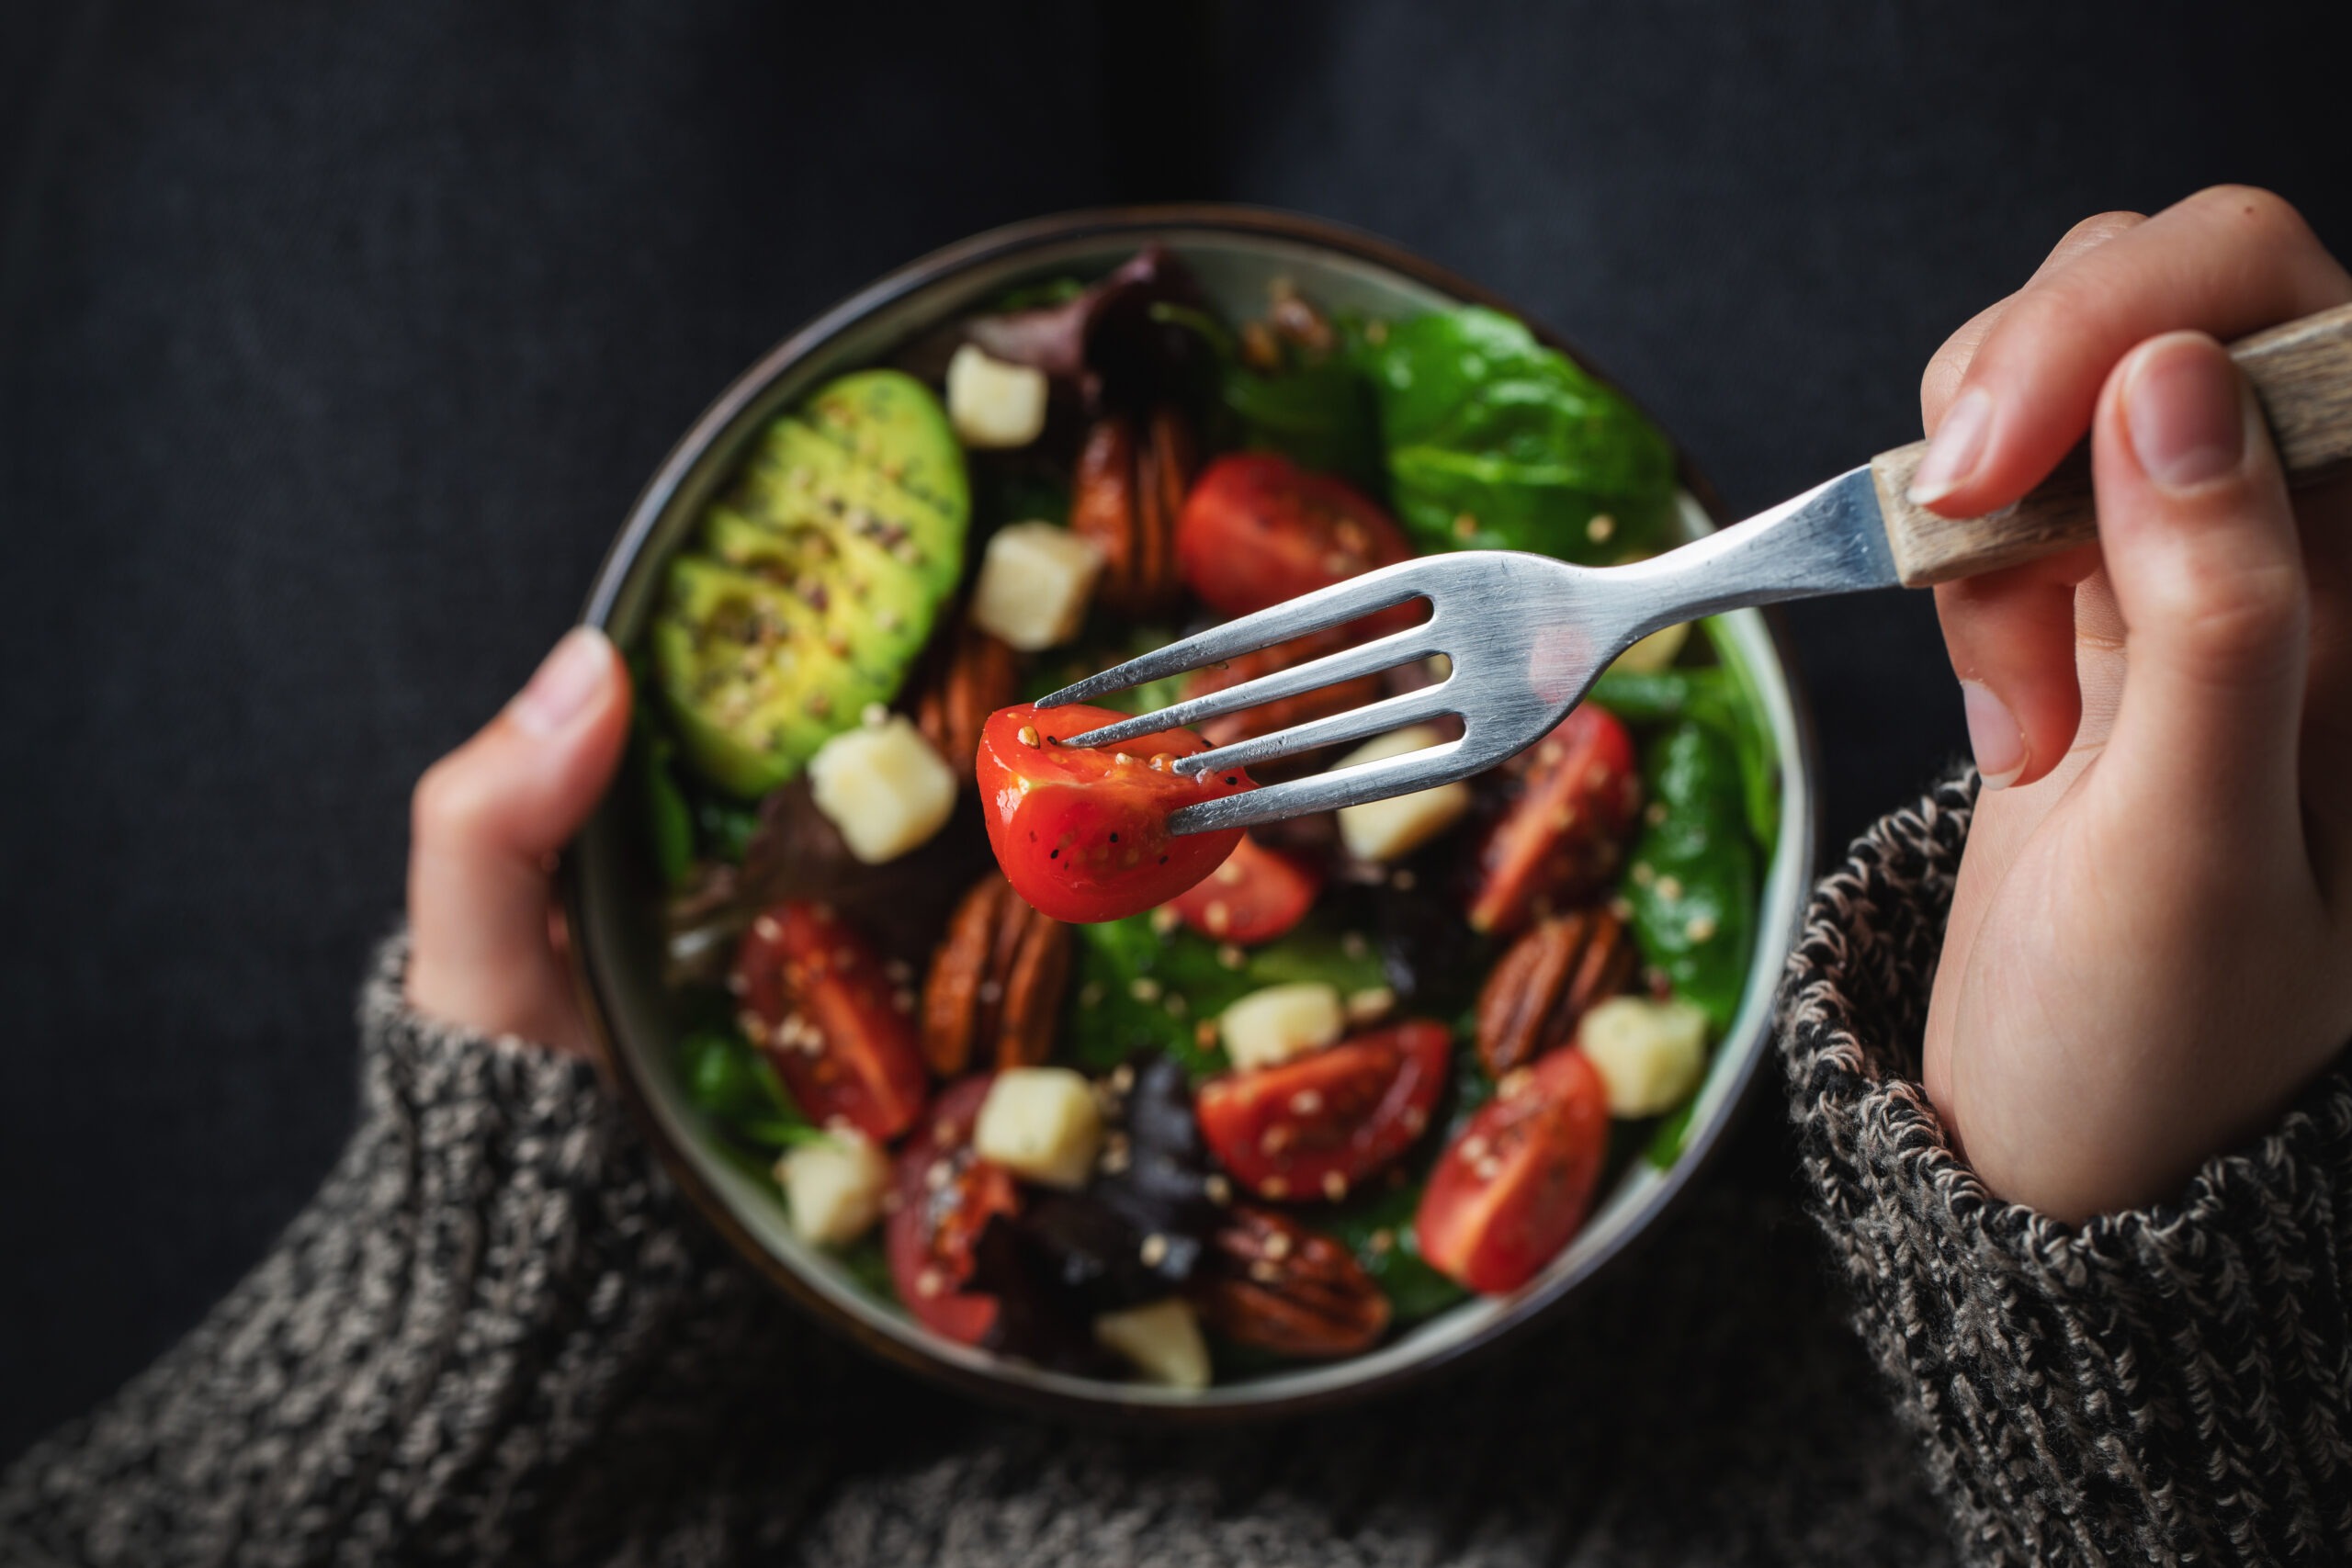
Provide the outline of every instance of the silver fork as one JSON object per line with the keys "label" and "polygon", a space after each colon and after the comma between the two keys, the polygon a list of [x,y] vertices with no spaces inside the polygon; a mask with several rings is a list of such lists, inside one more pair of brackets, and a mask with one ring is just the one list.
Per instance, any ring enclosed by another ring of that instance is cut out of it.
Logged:
{"label": "silver fork", "polygon": [[[1182,775],[1250,765],[1379,735],[1452,714],[1464,722],[1461,739],[1180,808],[1169,820],[1178,834],[1244,827],[1435,787],[1492,767],[1547,735],[1616,657],[1639,638],[1668,626],[1740,607],[1894,586],[1921,586],[1992,570],[2097,539],[2086,464],[2078,454],[2023,502],[1987,517],[1950,520],[1909,503],[1905,494],[1925,443],[1893,451],[1754,517],[1646,561],[1596,570],[1519,551],[1461,551],[1397,563],[1216,626],[1076,682],[1039,701],[1040,708],[1082,702],[1237,657],[1420,598],[1430,605],[1427,620],[1357,647],[1067,739],[1066,746],[1099,747],[1207,720],[1442,654],[1451,664],[1443,681],[1353,709],[1175,761]],[[2352,306],[2345,306],[2242,340],[2230,350],[2264,404],[2290,480],[2307,483],[2352,465]]]}

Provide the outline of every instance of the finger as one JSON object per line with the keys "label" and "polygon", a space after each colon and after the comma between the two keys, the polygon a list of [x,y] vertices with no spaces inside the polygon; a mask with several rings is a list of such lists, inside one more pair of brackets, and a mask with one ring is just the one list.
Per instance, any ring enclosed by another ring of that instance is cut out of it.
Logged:
{"label": "finger", "polygon": [[[1922,378],[1921,399],[1924,430],[1933,434],[1976,352],[2017,296],[2013,294],[1984,309],[1951,334],[1931,358]],[[2029,279],[2027,286],[2147,220],[2143,214],[2116,210],[2092,216],[2075,224],[2055,245]]]}
{"label": "finger", "polygon": [[2102,396],[2094,434],[2094,469],[2107,571],[2126,628],[2128,673],[2104,765],[2117,766],[2132,818],[2144,824],[2194,825],[2193,838],[2246,862],[2284,833],[2300,836],[2298,759],[2309,653],[2310,596],[2296,521],[2257,402],[2220,344],[2199,333],[2171,333],[2134,349],[2117,368]]}
{"label": "finger", "polygon": [[609,641],[594,628],[577,628],[558,644],[516,699],[476,736],[427,770],[414,791],[408,898],[413,940],[407,995],[419,1010],[483,1032],[522,1036],[575,1051],[588,1049],[588,1034],[549,935],[550,867],[555,854],[581,828],[611,779],[626,741],[630,693],[625,668]]}
{"label": "finger", "polygon": [[2188,328],[2228,338],[2352,299],[2352,281],[2289,204],[2265,191],[2224,186],[2199,193],[2051,270],[2015,297],[1974,352],[1914,478],[1911,499],[1952,517],[1979,514],[2012,503],[2046,476],[2086,429],[2108,373],[2132,346],[2161,332]]}
{"label": "finger", "polygon": [[2092,546],[2022,566],[1937,586],[1936,603],[1952,667],[1960,681],[1972,750],[1986,787],[1995,789],[2040,780],[2068,752],[2076,732],[2082,706],[2075,665],[2075,587],[2099,566],[2098,549]]}

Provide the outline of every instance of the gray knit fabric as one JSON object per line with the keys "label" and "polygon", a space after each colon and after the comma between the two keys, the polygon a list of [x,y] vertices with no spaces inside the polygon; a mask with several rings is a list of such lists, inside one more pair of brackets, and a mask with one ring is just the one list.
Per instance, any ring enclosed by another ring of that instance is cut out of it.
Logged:
{"label": "gray knit fabric", "polygon": [[[1271,1427],[1159,1437],[1051,1427],[1000,1416],[872,1364],[794,1314],[683,1208],[589,1068],[514,1043],[469,1039],[406,1010],[396,941],[362,995],[364,1122],[335,1173],[267,1259],[187,1340],[96,1412],[46,1439],[0,1481],[0,1560],[30,1563],[410,1562],[1155,1564],[1921,1563],[1953,1562],[1951,1537],[1797,1213],[1775,1128],[1763,1117],[1655,1238],[1604,1273],[1565,1320],[1506,1353],[1385,1404]],[[1861,1301],[1860,1322],[1975,1559],[2087,1561],[2188,1551],[2324,1558],[2344,1546],[2345,1317],[2335,1217],[2346,1178],[2346,1100],[2340,1082],[2250,1157],[2216,1164],[2180,1210],[2109,1221],[2075,1236],[1985,1201],[1946,1154],[1900,1063],[1916,1032],[1968,805],[1957,787],[1882,825],[1825,888],[1793,975],[1792,1062],[1808,1180]]]}
{"label": "gray knit fabric", "polygon": [[2207,1163],[2175,1203],[2070,1227],[1991,1197],[1953,1154],[1917,1078],[1928,992],[1975,791],[1972,773],[1878,824],[1821,887],[1784,996],[1784,1049],[1815,1209],[1860,1303],[1856,1321],[1888,1377],[1971,1557],[1992,1562],[2352,1562],[2352,1082],[2339,1065],[2312,1087],[2277,1129],[2248,1150]]}

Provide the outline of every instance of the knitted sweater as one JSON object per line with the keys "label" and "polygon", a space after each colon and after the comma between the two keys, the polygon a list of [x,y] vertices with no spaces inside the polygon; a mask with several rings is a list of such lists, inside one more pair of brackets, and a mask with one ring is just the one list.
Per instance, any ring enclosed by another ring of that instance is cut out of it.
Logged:
{"label": "knitted sweater", "polygon": [[[1040,1426],[930,1390],[834,1341],[772,1294],[681,1204],[587,1065],[435,1025],[402,1004],[403,942],[389,943],[362,996],[363,1121],[334,1174],[271,1254],[185,1342],[98,1410],[45,1439],[0,1481],[0,1560],[30,1563],[499,1562],[1114,1564],[2107,1562],[2352,1558],[2351,1083],[2332,1072],[2267,1138],[2205,1167],[2174,1205],[2069,1228],[1989,1198],[1951,1155],[1916,1081],[1916,1045],[1974,787],[1962,778],[1872,829],[1818,893],[1786,987],[1783,1038],[1803,1174],[1789,1181],[1786,1136],[1759,1117],[1659,1235],[1600,1277],[1559,1324],[1426,1389],[1336,1416],[1210,1434],[1143,1435]],[[1794,1214],[1800,1192],[1823,1224],[1851,1293],[1840,1292]]]}

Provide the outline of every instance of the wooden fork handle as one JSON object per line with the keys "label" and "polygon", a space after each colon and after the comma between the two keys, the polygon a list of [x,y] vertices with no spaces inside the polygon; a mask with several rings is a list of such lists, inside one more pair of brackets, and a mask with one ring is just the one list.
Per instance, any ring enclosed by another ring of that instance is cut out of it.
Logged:
{"label": "wooden fork handle", "polygon": [[[1981,574],[2096,540],[2097,531],[2087,446],[2078,446],[2042,484],[2012,507],[1987,516],[1949,519],[1908,502],[1905,492],[1928,446],[1924,441],[1880,454],[1871,467],[1901,581],[1915,587]],[[2352,305],[2344,305],[2256,333],[2230,346],[2231,357],[2249,380],[2264,411],[2291,485],[2308,484],[2352,469]]]}

